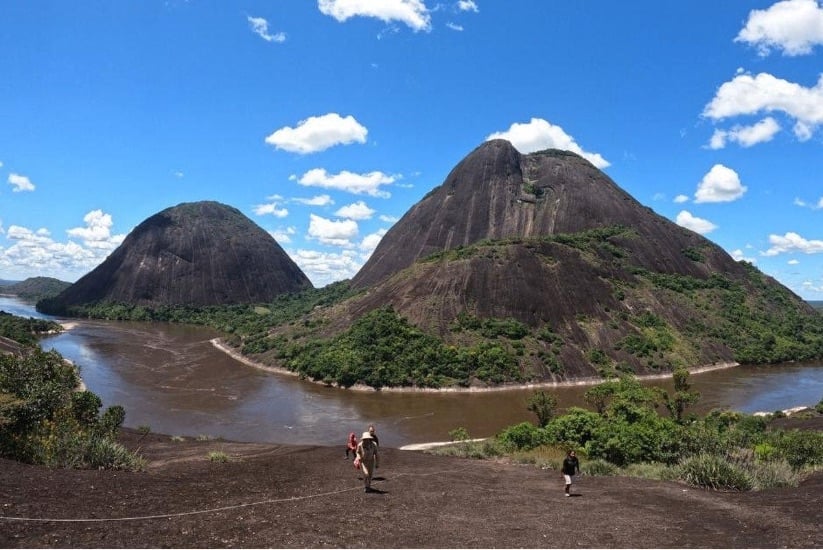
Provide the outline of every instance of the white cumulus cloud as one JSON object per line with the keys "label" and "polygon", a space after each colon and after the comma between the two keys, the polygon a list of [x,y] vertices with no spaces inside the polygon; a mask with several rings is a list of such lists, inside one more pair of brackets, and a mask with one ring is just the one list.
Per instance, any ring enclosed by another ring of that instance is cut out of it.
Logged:
{"label": "white cumulus cloud", "polygon": [[683,210],[676,217],[676,223],[681,226],[703,235],[707,234],[718,227],[710,221],[692,215],[690,212]]}
{"label": "white cumulus cloud", "polygon": [[352,250],[345,250],[339,253],[331,253],[314,250],[299,249],[295,251],[288,251],[290,256],[316,287],[321,287],[336,281],[353,277],[363,265],[358,261],[356,252]]}
{"label": "white cumulus cloud", "polygon": [[350,144],[356,142],[365,144],[368,130],[351,115],[343,117],[336,113],[329,113],[324,115],[310,117],[299,122],[295,128],[289,127],[280,128],[271,134],[265,139],[266,143],[285,151],[303,154],[313,153],[325,150],[333,146]]}
{"label": "white cumulus cloud", "polygon": [[599,154],[584,151],[580,145],[559,126],[554,125],[541,118],[533,118],[527,123],[513,123],[507,131],[493,133],[486,138],[487,140],[498,139],[504,139],[510,141],[514,147],[524,154],[551,148],[571,151],[580,155],[597,167],[602,169],[611,165]]}
{"label": "white cumulus cloud", "polygon": [[731,81],[723,83],[718,89],[714,97],[704,108],[703,116],[717,121],[732,117],[756,115],[760,113],[781,113],[795,121],[793,129],[795,136],[802,141],[808,140],[814,131],[823,121],[823,74],[814,87],[807,87],[779,78],[767,73],[760,73],[755,76],[746,73],[736,75]]}
{"label": "white cumulus cloud", "polygon": [[274,42],[281,43],[286,41],[286,34],[282,32],[271,34],[269,31],[269,23],[265,18],[248,16],[247,19],[252,31],[263,39],[268,42]]}
{"label": "white cumulus cloud", "polygon": [[28,177],[14,173],[13,173],[8,176],[7,181],[9,184],[13,186],[13,192],[30,191],[35,191],[35,186]]}
{"label": "white cumulus cloud", "polygon": [[771,246],[767,251],[763,252],[763,256],[774,256],[783,253],[797,252],[807,254],[814,254],[823,253],[823,240],[810,240],[806,239],[794,232],[789,232],[782,236],[773,234],[769,236],[769,241]]}
{"label": "white cumulus cloud", "polygon": [[78,227],[67,230],[68,235],[82,240],[86,247],[103,250],[114,250],[125,238],[125,234],[115,235],[111,235],[111,229],[113,225],[113,221],[111,215],[105,213],[98,209],[86,214],[82,220],[86,223],[85,227]]}
{"label": "white cumulus cloud", "polygon": [[279,206],[279,203],[274,202],[256,205],[253,207],[253,211],[257,216],[272,215],[278,218],[285,218],[289,213],[287,209]]}
{"label": "white cumulus cloud", "polygon": [[817,0],[782,0],[763,10],[752,10],[744,27],[735,39],[736,42],[743,42],[756,47],[761,56],[766,56],[774,49],[781,50],[785,55],[792,56],[810,54],[814,46],[823,44],[823,10]]}
{"label": "white cumulus cloud", "polygon": [[366,220],[372,218],[375,213],[375,210],[367,206],[364,201],[359,201],[342,207],[335,212],[335,215],[342,218],[346,218],[354,220]]}
{"label": "white cumulus cloud", "polygon": [[715,164],[703,178],[699,184],[695,195],[695,203],[723,202],[730,202],[738,199],[747,191],[747,187],[741,184],[738,174],[733,170],[721,164]]}
{"label": "white cumulus cloud", "polygon": [[375,171],[363,174],[359,174],[348,171],[342,171],[337,174],[330,174],[324,169],[311,169],[299,177],[292,175],[289,179],[297,181],[300,185],[340,190],[355,194],[365,194],[376,197],[387,198],[391,196],[388,192],[380,189],[380,186],[393,183],[397,178],[383,173],[379,171]]}
{"label": "white cumulus cloud", "polygon": [[321,13],[332,17],[341,23],[355,16],[376,18],[386,23],[397,22],[403,23],[415,31],[429,31],[431,27],[431,20],[429,11],[424,2],[420,0],[318,0],[318,7]]}
{"label": "white cumulus cloud", "polygon": [[327,194],[319,195],[309,198],[292,198],[291,201],[293,202],[310,206],[325,206],[329,205],[334,204],[334,200]]}
{"label": "white cumulus cloud", "polygon": [[460,0],[457,2],[457,6],[460,11],[469,11],[477,13],[479,9],[476,3],[472,0]]}
{"label": "white cumulus cloud", "polygon": [[357,236],[359,230],[358,225],[354,220],[331,220],[318,216],[314,214],[310,214],[310,221],[308,231],[309,238],[314,239],[324,244],[349,248],[353,246],[351,240]]}
{"label": "white cumulus cloud", "polygon": [[6,230],[5,237],[13,243],[7,247],[0,247],[0,268],[7,277],[24,278],[35,276],[51,276],[66,279],[77,278],[100,264],[124,239],[125,235],[111,235],[111,217],[98,209],[87,214],[84,218],[85,226],[68,230],[69,237],[80,239],[81,245],[72,240],[63,243],[55,241],[48,230],[44,228],[34,230],[13,224]]}
{"label": "white cumulus cloud", "polygon": [[775,119],[770,116],[753,125],[749,126],[736,125],[729,130],[716,129],[708,145],[712,149],[720,149],[724,148],[727,142],[735,142],[744,147],[750,147],[756,144],[770,141],[781,130],[780,126]]}

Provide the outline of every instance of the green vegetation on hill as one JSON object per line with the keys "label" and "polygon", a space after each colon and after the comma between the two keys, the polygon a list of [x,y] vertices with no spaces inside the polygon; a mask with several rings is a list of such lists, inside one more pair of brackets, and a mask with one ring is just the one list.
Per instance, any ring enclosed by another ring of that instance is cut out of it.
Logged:
{"label": "green vegetation on hill", "polygon": [[102,402],[97,395],[89,391],[78,391],[79,381],[77,369],[55,351],[43,352],[30,339],[33,326],[40,332],[54,323],[12,316],[4,313],[0,318],[0,336],[13,339],[23,335],[27,344],[22,344],[17,353],[0,353],[0,456],[31,463],[57,467],[134,469],[141,467],[142,461],[115,441],[115,436],[125,417],[125,410],[119,406],[113,406],[100,413]]}
{"label": "green vegetation on hill", "polygon": [[47,277],[35,277],[7,286],[2,290],[6,293],[17,295],[20,299],[30,302],[35,302],[43,298],[53,297],[72,285],[70,283]]}

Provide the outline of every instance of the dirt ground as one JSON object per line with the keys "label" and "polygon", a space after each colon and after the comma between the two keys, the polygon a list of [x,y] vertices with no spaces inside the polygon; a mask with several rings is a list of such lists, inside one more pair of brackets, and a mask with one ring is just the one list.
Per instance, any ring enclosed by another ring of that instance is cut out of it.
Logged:
{"label": "dirt ground", "polygon": [[[418,548],[518,547],[699,548],[823,547],[823,473],[815,475],[798,488],[749,493],[712,493],[676,483],[620,477],[583,477],[573,490],[574,498],[564,498],[560,472],[523,465],[432,456],[419,451],[383,449],[374,493],[364,493],[363,485],[342,447],[288,446],[188,440],[180,442],[153,433],[142,439],[134,431],[123,431],[123,442],[132,449],[138,447],[149,462],[144,472],[80,471],[51,470],[0,459],[0,547],[98,548],[231,547],[321,548],[325,547]],[[209,451],[225,452],[231,459],[223,463],[209,460]]]}

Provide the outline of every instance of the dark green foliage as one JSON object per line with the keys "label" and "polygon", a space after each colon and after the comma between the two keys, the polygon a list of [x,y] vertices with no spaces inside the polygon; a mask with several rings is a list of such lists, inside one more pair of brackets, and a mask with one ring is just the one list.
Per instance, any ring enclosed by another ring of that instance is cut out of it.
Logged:
{"label": "dark green foliage", "polygon": [[102,405],[102,401],[95,393],[88,391],[78,391],[71,394],[71,409],[75,419],[81,426],[86,427],[94,426],[98,420],[99,410]]}
{"label": "dark green foliage", "polygon": [[779,457],[785,459],[792,468],[797,469],[808,466],[823,466],[823,433],[794,430],[790,431],[782,431],[771,434],[768,440],[775,450],[775,454]]}
{"label": "dark green foliage", "polygon": [[529,399],[527,403],[527,409],[538,417],[538,426],[545,427],[555,415],[557,406],[557,398],[552,394],[547,393],[544,391],[536,391]]}
{"label": "dark green foliage", "polygon": [[642,462],[659,462],[669,464],[676,462],[680,457],[682,434],[682,428],[669,418],[661,417],[650,411],[643,416],[630,419],[619,417],[610,418],[596,429],[586,447],[589,456],[603,459],[618,465]]}
{"label": "dark green foliage", "polygon": [[548,437],[555,443],[576,448],[582,448],[591,440],[594,434],[603,424],[604,420],[599,414],[582,408],[572,407],[565,414],[551,420],[545,428]]}
{"label": "dark green foliage", "polygon": [[4,288],[4,292],[16,295],[21,299],[28,302],[35,302],[39,299],[56,296],[72,284],[54,278],[44,277],[33,277]]}
{"label": "dark green foliage", "polygon": [[823,399],[822,399],[816,404],[815,409],[818,413],[819,413],[823,414]]}
{"label": "dark green foliage", "polygon": [[458,316],[453,325],[451,330],[472,330],[477,331],[486,338],[492,339],[502,336],[514,340],[522,339],[530,333],[529,327],[514,319],[503,319],[489,318],[481,319],[462,311]]}
{"label": "dark green foliage", "polygon": [[672,376],[674,383],[674,394],[666,396],[665,404],[672,418],[679,423],[683,422],[686,408],[690,405],[694,404],[698,401],[700,396],[698,392],[691,390],[691,385],[688,381],[689,373],[687,369],[681,367],[674,370]]}
{"label": "dark green foliage", "polygon": [[493,342],[482,342],[475,346],[459,348],[444,345],[440,340],[425,333],[396,314],[390,306],[374,310],[360,318],[345,332],[327,341],[314,341],[304,345],[282,343],[278,348],[281,359],[286,367],[312,379],[349,387],[355,384],[365,384],[373,387],[414,385],[424,387],[438,387],[454,384],[467,385],[473,377],[489,384],[523,380],[516,358],[502,346]]}
{"label": "dark green foliage", "polygon": [[63,329],[58,323],[48,320],[32,318],[24,318],[0,311],[0,336],[6,337],[24,345],[34,345],[37,341],[37,335],[44,334],[50,332],[58,332]]}
{"label": "dark green foliage", "polygon": [[509,451],[516,451],[533,449],[548,442],[548,438],[545,431],[531,423],[524,422],[505,429],[497,436],[498,441]]}
{"label": "dark green foliage", "polygon": [[703,254],[699,249],[693,248],[687,248],[683,250],[683,254],[688,258],[696,262],[702,262],[706,260]]}
{"label": "dark green foliage", "polygon": [[100,468],[112,467],[133,469],[141,467],[141,460],[113,441],[116,429],[121,425],[125,414],[122,407],[112,407],[99,417],[100,399],[93,392],[75,391],[79,381],[75,368],[54,351],[45,352],[33,347],[21,355],[0,355],[0,394],[11,398],[0,401],[0,415],[5,421],[0,423],[0,455],[17,460],[57,467]]}

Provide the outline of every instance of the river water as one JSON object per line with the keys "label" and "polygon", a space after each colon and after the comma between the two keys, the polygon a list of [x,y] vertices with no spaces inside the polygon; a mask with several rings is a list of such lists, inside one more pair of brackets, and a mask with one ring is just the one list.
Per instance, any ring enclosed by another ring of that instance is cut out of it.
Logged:
{"label": "river water", "polygon": [[[448,431],[464,426],[472,437],[486,437],[509,425],[536,418],[526,410],[526,402],[533,389],[475,393],[406,393],[349,391],[322,386],[287,375],[269,373],[240,363],[214,347],[209,340],[219,334],[207,328],[168,324],[71,320],[76,327],[41,341],[42,348],[56,350],[79,366],[82,378],[89,389],[100,396],[105,406],[117,404],[126,407],[126,427],[148,426],[155,432],[174,435],[219,437],[239,441],[343,445],[349,431],[360,434],[370,422],[376,424],[383,445],[394,447],[412,443],[448,440]],[[695,410],[702,411],[724,407],[748,413],[814,405],[823,397],[823,363],[736,367],[694,375],[689,379],[702,396]],[[582,397],[587,387],[552,388],[561,407],[585,404]],[[45,317],[17,299],[0,296],[0,309],[21,316]],[[656,380],[651,383],[671,390],[670,380]]]}

